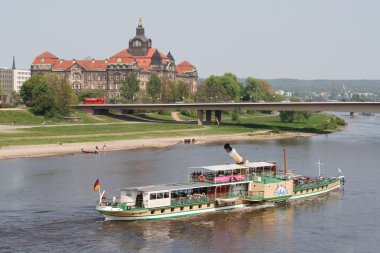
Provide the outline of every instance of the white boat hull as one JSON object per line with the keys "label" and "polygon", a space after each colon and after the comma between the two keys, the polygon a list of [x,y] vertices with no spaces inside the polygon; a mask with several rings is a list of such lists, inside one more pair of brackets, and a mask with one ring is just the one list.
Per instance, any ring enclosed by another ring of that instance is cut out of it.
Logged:
{"label": "white boat hull", "polygon": [[106,221],[118,220],[122,221],[126,221],[147,220],[151,220],[168,218],[172,218],[191,215],[206,213],[218,211],[230,210],[238,208],[241,208],[246,206],[246,204],[237,204],[239,205],[234,205],[222,207],[210,208],[201,209],[178,212],[161,214],[156,214],[148,215],[133,217],[114,216],[110,215],[102,214],[105,218]]}
{"label": "white boat hull", "polygon": [[339,184],[333,187],[318,191],[317,192],[307,193],[300,195],[293,195],[293,196],[288,199],[290,200],[294,200],[306,198],[322,194],[327,193],[333,190],[338,189],[342,186]]}

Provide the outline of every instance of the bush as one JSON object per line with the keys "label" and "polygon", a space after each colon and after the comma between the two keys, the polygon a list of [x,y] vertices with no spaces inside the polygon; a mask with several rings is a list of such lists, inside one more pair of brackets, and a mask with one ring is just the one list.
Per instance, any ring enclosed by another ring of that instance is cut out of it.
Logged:
{"label": "bush", "polygon": [[239,120],[239,116],[240,116],[238,112],[233,112],[231,115],[231,120],[235,122]]}
{"label": "bush", "polygon": [[180,112],[182,115],[190,117],[197,118],[197,111],[195,110],[184,110]]}
{"label": "bush", "polygon": [[159,115],[171,115],[171,111],[169,110],[161,110],[157,112]]}

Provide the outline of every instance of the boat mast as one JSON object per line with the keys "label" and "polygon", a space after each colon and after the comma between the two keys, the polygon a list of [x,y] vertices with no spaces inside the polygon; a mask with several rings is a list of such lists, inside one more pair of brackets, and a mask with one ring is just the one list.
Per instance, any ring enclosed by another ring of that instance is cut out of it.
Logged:
{"label": "boat mast", "polygon": [[286,146],[284,145],[283,153],[284,151],[283,156],[284,154],[284,173],[286,176],[287,172],[287,168],[286,155]]}
{"label": "boat mast", "polygon": [[323,165],[323,162],[322,164],[320,158],[317,164],[316,162],[316,165],[318,165],[318,177],[321,177],[321,165]]}

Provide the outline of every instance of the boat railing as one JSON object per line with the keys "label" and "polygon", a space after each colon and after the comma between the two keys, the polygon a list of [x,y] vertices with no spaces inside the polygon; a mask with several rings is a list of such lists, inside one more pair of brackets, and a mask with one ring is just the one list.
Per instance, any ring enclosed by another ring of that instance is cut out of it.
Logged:
{"label": "boat railing", "polygon": [[312,188],[316,188],[328,185],[328,184],[333,182],[337,179],[331,178],[325,178],[323,179],[319,179],[307,181],[303,182],[305,181],[296,182],[294,188],[296,190],[303,190]]}
{"label": "boat railing", "polygon": [[199,195],[190,195],[182,197],[171,198],[171,205],[180,205],[193,204],[197,204],[208,203],[214,201],[214,197],[215,196],[198,194]]}
{"label": "boat railing", "polygon": [[248,173],[244,174],[240,173],[235,173],[223,174],[217,175],[213,173],[203,173],[205,174],[194,173],[190,174],[189,179],[190,182],[204,182],[214,184],[226,183],[231,182],[248,181],[252,181],[256,179],[256,177],[265,176],[274,176],[273,173],[258,173],[254,172],[256,173]]}

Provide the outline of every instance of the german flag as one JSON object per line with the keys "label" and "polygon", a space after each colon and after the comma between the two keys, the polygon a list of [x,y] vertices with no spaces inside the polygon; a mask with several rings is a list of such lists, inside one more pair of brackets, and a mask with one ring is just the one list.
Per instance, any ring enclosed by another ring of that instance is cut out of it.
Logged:
{"label": "german flag", "polygon": [[94,192],[100,189],[100,182],[98,178],[94,184]]}

